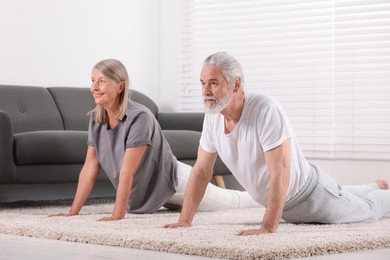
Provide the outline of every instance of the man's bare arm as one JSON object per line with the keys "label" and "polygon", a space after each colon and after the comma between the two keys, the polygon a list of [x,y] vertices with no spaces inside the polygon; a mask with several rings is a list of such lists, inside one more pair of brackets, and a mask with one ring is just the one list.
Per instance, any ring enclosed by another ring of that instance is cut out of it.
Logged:
{"label": "man's bare arm", "polygon": [[199,205],[204,195],[207,186],[212,176],[214,164],[217,157],[217,153],[209,153],[205,151],[199,146],[197,160],[191,172],[189,180],[187,184],[181,214],[177,223],[167,224],[162,227],[167,228],[187,227],[191,226],[194,216]]}
{"label": "man's bare arm", "polygon": [[282,216],[286,194],[289,186],[290,176],[290,153],[291,141],[289,138],[279,146],[265,153],[265,157],[268,169],[269,169],[271,177],[268,193],[268,197],[266,210],[261,227],[258,229],[244,230],[238,233],[240,235],[256,235],[276,232]]}

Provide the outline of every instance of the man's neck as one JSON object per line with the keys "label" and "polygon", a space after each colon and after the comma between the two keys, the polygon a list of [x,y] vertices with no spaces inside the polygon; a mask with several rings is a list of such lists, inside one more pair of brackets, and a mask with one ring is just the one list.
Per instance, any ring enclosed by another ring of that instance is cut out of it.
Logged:
{"label": "man's neck", "polygon": [[220,113],[224,116],[225,133],[230,133],[234,128],[240,119],[244,107],[245,95],[244,97],[244,92],[240,91],[238,93],[234,94],[232,99],[228,106]]}

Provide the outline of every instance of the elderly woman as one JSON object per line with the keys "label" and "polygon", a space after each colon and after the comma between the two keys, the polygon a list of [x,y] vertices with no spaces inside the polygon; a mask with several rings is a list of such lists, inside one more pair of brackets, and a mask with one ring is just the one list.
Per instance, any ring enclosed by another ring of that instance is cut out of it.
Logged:
{"label": "elderly woman", "polygon": [[[146,107],[129,99],[129,80],[127,71],[123,64],[117,60],[110,59],[98,62],[92,70],[92,77],[91,92],[97,106],[91,111],[88,138],[88,148],[84,165],[80,173],[78,185],[74,200],[69,212],[49,215],[53,216],[70,216],[77,215],[83,206],[93,187],[101,166],[116,189],[116,199],[112,215],[108,217],[102,217],[101,221],[121,220],[125,217],[126,212],[137,213],[153,213],[166,204],[181,206],[183,201],[185,188],[190,175],[191,167],[176,160],[154,116]],[[209,183],[199,209],[201,211],[206,211],[260,206],[245,192],[222,189]]]}

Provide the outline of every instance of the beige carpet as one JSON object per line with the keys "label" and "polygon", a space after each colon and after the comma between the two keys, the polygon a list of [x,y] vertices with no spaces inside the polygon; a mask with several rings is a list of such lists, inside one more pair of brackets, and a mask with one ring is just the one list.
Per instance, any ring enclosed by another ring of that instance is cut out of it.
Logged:
{"label": "beige carpet", "polygon": [[369,224],[317,225],[297,225],[281,223],[277,234],[258,236],[241,237],[235,236],[239,230],[258,227],[264,213],[263,209],[253,209],[198,213],[195,219],[193,227],[186,229],[167,229],[159,228],[164,224],[177,221],[179,213],[173,212],[161,211],[155,214],[135,215],[127,215],[125,220],[114,222],[96,222],[100,217],[111,215],[113,203],[100,203],[85,206],[79,216],[64,218],[48,218],[47,214],[67,211],[70,207],[53,205],[47,206],[0,206],[0,233],[67,241],[115,246],[212,257],[232,259],[276,259],[291,258],[348,252],[390,247],[390,216],[378,222]]}

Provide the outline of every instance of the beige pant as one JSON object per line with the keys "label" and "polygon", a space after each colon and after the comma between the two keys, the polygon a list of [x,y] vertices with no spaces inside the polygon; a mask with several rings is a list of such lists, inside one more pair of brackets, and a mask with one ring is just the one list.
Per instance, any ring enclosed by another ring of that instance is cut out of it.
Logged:
{"label": "beige pant", "polygon": [[[198,208],[198,211],[210,211],[231,209],[261,207],[263,207],[253,200],[250,195],[246,192],[239,191],[221,188],[209,183],[207,187],[203,198]],[[185,191],[192,167],[186,164],[182,163],[178,161],[177,173],[178,183],[176,187],[176,192],[167,203],[179,206],[182,206],[184,198]]]}

